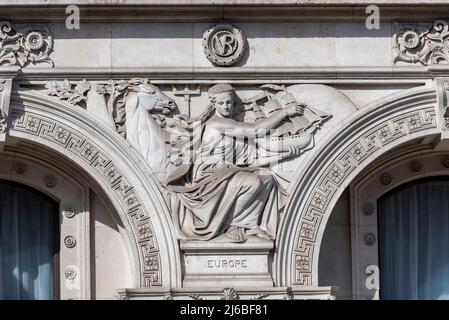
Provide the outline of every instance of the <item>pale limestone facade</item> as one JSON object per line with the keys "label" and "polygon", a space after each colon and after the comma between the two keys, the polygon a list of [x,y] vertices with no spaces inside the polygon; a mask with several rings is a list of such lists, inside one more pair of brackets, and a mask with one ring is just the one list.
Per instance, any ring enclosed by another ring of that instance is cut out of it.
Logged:
{"label": "pale limestone facade", "polygon": [[[420,177],[448,175],[445,158],[448,153],[446,118],[449,48],[443,47],[433,51],[418,41],[431,41],[418,32],[405,34],[408,23],[418,23],[422,29],[446,39],[449,6],[444,0],[272,1],[4,1],[0,2],[0,21],[7,21],[12,31],[1,30],[10,37],[18,34],[23,41],[11,39],[11,43],[20,45],[7,51],[0,46],[1,123],[0,144],[0,178],[22,183],[50,195],[60,203],[61,239],[59,287],[61,299],[215,299],[226,298],[285,299],[378,299],[378,288],[366,288],[367,267],[378,265],[376,199],[396,186]],[[142,115],[168,115],[150,118],[171,122],[173,110],[193,118],[205,113],[209,102],[208,89],[216,83],[227,83],[233,86],[240,102],[242,116],[256,128],[254,97],[268,92],[261,85],[284,86],[297,102],[328,116],[310,136],[313,141],[306,146],[293,143],[298,152],[279,163],[269,165],[270,174],[277,176],[286,196],[279,213],[274,239],[249,238],[244,243],[234,243],[225,238],[194,240],[179,236],[166,186],[167,167],[156,167],[153,156],[165,156],[168,151],[158,146],[146,157],[141,148],[150,148],[163,136],[146,136],[137,129],[139,147],[129,138],[139,122],[131,123],[129,104],[133,93],[143,102],[136,107],[148,107],[146,92],[155,90],[162,111],[149,110]],[[244,45],[237,43],[235,48],[226,48],[226,37],[221,44],[205,41],[205,31],[222,23],[234,25],[244,36]],[[224,56],[227,50],[243,50],[235,62],[218,65],[206,55],[205,44]],[[79,4],[81,21],[79,30],[67,30],[65,7],[70,4]],[[380,6],[380,29],[367,29],[365,7],[372,3]],[[125,138],[117,114],[121,105],[112,99],[122,93],[126,113]],[[26,38],[34,29],[43,38]],[[408,165],[412,160],[418,163],[415,171]]]}

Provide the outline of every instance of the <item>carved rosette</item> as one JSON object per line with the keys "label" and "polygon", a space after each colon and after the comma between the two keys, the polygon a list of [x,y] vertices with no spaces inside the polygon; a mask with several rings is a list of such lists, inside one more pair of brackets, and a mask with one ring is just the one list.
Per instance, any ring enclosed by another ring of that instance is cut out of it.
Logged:
{"label": "carved rosette", "polygon": [[53,66],[53,63],[50,58],[50,54],[53,49],[53,38],[47,26],[39,25],[30,25],[19,29],[14,27],[10,22],[2,21],[0,24],[0,66],[17,66],[24,67],[30,64],[47,63]]}
{"label": "carved rosette", "polygon": [[230,24],[222,23],[213,26],[204,32],[203,37],[203,42],[204,52],[208,60],[217,66],[231,66],[238,62],[244,55],[246,48],[246,39],[242,31],[237,27]]}
{"label": "carved rosette", "polygon": [[239,300],[239,296],[237,292],[234,288],[224,288],[222,295],[223,296],[219,299],[222,300]]}
{"label": "carved rosette", "polygon": [[438,20],[432,23],[431,22],[409,23],[397,23],[395,32],[393,36],[393,48],[397,55],[394,62],[402,61],[410,63],[418,63],[423,65],[438,64],[445,64],[449,63],[449,28],[448,23],[442,20]]}

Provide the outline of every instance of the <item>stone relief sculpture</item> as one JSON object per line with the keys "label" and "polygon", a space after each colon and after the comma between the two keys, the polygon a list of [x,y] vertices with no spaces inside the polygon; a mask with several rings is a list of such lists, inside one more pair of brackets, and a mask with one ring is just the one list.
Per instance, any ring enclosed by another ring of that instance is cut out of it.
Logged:
{"label": "stone relief sculpture", "polygon": [[279,182],[279,176],[271,170],[272,166],[290,158],[296,157],[314,145],[313,138],[316,130],[331,116],[301,102],[283,86],[265,85],[257,95],[243,99],[238,96],[234,88],[228,84],[217,84],[208,89],[209,103],[202,114],[195,118],[179,114],[175,103],[158,88],[144,79],[133,79],[129,81],[111,81],[105,84],[87,86],[85,82],[75,83],[68,82],[47,84],[47,94],[78,103],[87,99],[87,109],[94,110],[90,97],[95,92],[95,108],[105,110],[108,122],[113,124],[118,132],[141,154],[156,174],[166,191],[174,225],[180,239],[209,240],[219,237],[231,242],[244,242],[251,236],[269,240],[275,239],[278,220],[283,208],[287,194],[284,188]]}
{"label": "stone relief sculpture", "polygon": [[117,130],[135,149],[139,151],[151,167],[156,172],[166,172],[168,158],[169,138],[168,133],[165,129],[166,123],[166,115],[172,113],[176,108],[174,101],[161,92],[159,88],[151,84],[146,79],[134,79],[129,81],[110,82],[109,84],[98,87],[97,90],[101,93],[109,95],[108,102],[104,106],[108,111]]}
{"label": "stone relief sculpture", "polygon": [[53,49],[53,39],[49,30],[46,26],[36,25],[30,25],[22,27],[19,30],[14,27],[8,21],[0,21],[0,66],[17,66],[24,67],[30,64],[47,63],[53,66],[53,63],[50,58],[50,54]]}
{"label": "stone relief sculpture", "polygon": [[445,64],[449,63],[449,46],[448,42],[449,36],[449,27],[446,21],[438,20],[432,23],[428,22],[410,23],[397,23],[395,32],[393,36],[393,48],[397,55],[394,62],[402,61],[410,63],[419,63],[423,65],[438,64],[442,63]]}
{"label": "stone relief sculpture", "polygon": [[[269,169],[270,164],[296,155],[310,143],[311,133],[306,131],[325,120],[329,115],[317,114],[312,121],[301,121],[306,106],[284,92],[265,105],[267,114],[252,123],[240,122],[233,119],[236,96],[235,90],[228,84],[218,84],[209,89],[210,104],[204,113],[194,120],[179,116],[171,125],[172,148],[170,155],[170,164],[165,185],[171,196],[174,223],[181,238],[190,239],[209,240],[224,233],[231,241],[242,242],[252,235],[271,240],[275,238],[278,217],[284,203],[285,192]],[[281,137],[287,133],[294,134],[300,131],[307,138],[289,139],[275,139],[270,135]]]}

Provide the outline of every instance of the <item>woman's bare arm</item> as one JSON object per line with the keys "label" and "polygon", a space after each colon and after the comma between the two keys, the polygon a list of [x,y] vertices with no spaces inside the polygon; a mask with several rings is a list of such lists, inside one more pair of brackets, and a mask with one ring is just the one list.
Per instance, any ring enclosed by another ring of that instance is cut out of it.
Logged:
{"label": "woman's bare arm", "polygon": [[290,116],[298,114],[302,114],[303,110],[303,106],[293,106],[293,107],[280,110],[274,113],[271,116],[261,120],[259,120],[252,124],[241,122],[236,121],[232,119],[226,118],[214,119],[214,127],[218,130],[223,134],[227,136],[237,137],[242,138],[246,137],[251,138],[266,135],[268,130],[272,129],[278,125],[286,118]]}

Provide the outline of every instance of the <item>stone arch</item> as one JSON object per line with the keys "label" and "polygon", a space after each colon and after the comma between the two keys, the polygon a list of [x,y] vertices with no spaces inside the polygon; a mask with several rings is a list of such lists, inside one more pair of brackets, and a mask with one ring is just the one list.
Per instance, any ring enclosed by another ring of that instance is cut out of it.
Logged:
{"label": "stone arch", "polygon": [[93,119],[91,114],[79,107],[55,100],[36,91],[13,91],[10,105],[7,144],[9,140],[20,139],[32,142],[50,149],[62,156],[95,180],[118,214],[132,244],[132,256],[136,266],[139,266],[136,282],[140,287],[180,287],[181,275],[179,251],[175,234],[171,224],[168,208],[162,196],[159,184],[143,158],[116,132],[103,124],[101,120]]}
{"label": "stone arch", "polygon": [[439,133],[437,117],[437,95],[434,88],[421,87],[402,91],[368,105],[344,121],[327,136],[326,140],[311,159],[296,176],[300,177],[292,189],[279,230],[274,261],[275,280],[278,286],[300,285],[305,286],[318,286],[318,264],[320,245],[329,216],[335,204],[343,191],[362,170],[381,155],[404,142],[428,135]]}
{"label": "stone arch", "polygon": [[[449,177],[448,148],[435,148],[435,141],[432,136],[405,143],[384,154],[365,168],[351,183],[349,187],[351,197],[349,201],[351,228],[351,253],[352,275],[352,294],[355,299],[379,299],[379,286],[366,287],[366,281],[370,274],[366,271],[368,266],[377,268],[376,275],[382,275],[379,266],[379,255],[378,200],[386,194],[406,184],[432,177]],[[367,235],[372,240],[367,242]]]}

